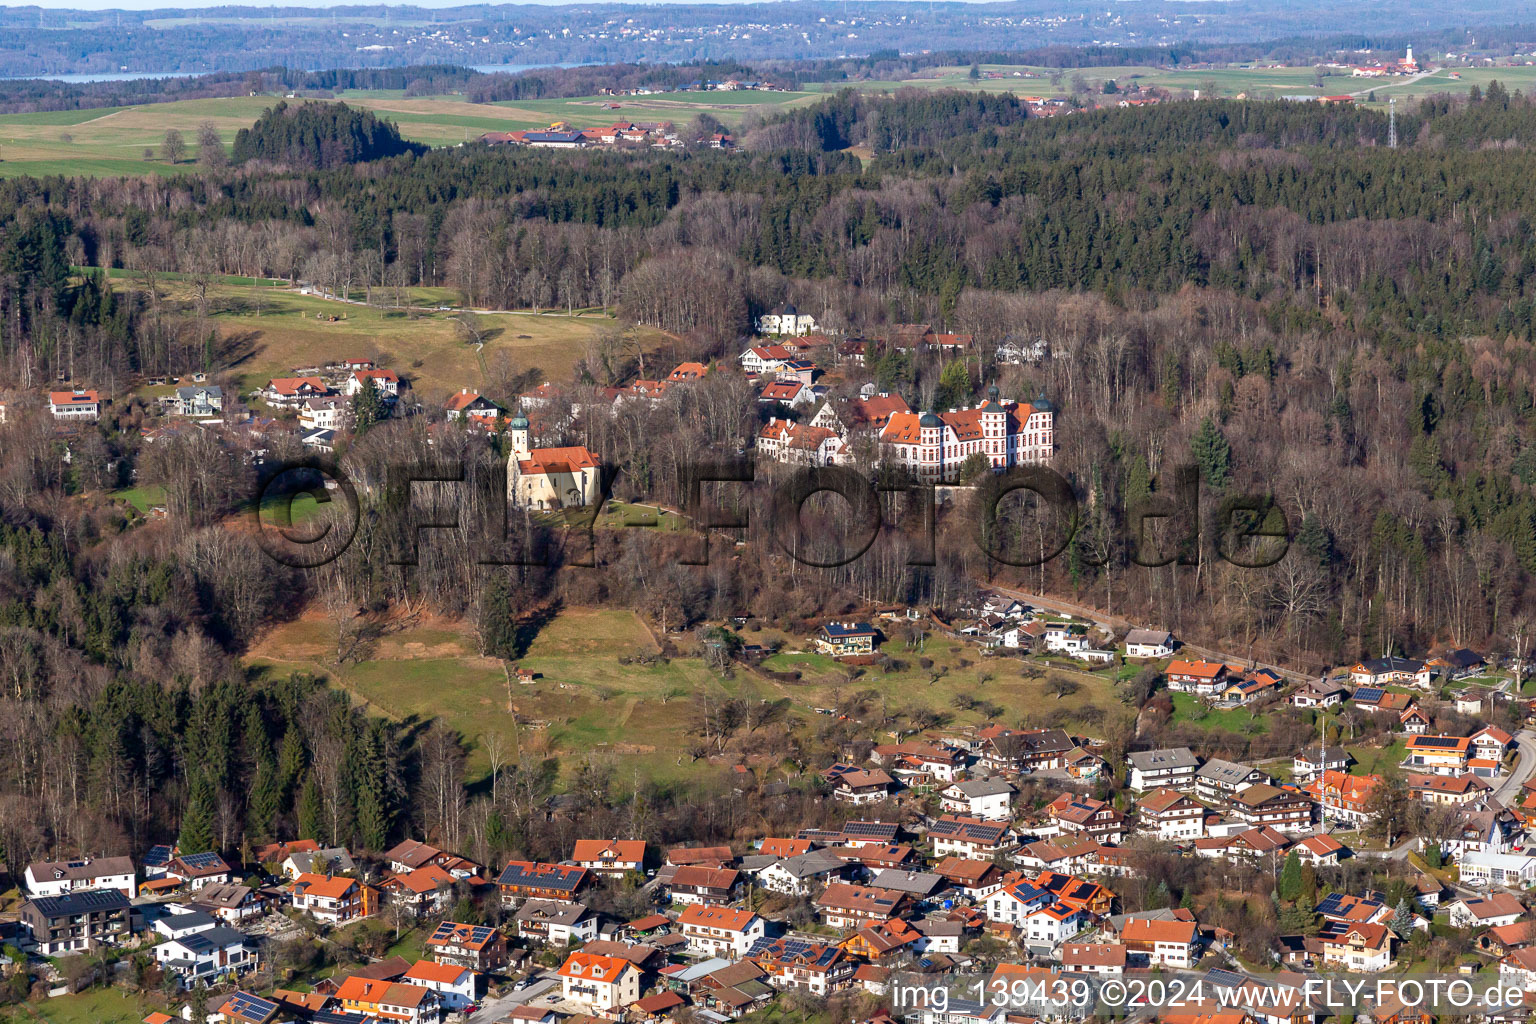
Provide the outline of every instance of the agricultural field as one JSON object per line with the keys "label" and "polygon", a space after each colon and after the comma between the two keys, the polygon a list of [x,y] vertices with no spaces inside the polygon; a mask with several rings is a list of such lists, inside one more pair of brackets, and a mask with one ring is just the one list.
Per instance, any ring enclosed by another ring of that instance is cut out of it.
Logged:
{"label": "agricultural field", "polygon": [[[660,651],[654,636],[632,611],[571,607],[540,628],[517,666],[539,674],[532,684],[509,683],[501,661],[478,657],[472,632],[463,623],[418,622],[380,636],[361,663],[334,664],[335,628],[318,610],[275,629],[253,648],[247,663],[258,672],[306,671],[324,675],[371,712],[407,723],[439,716],[471,745],[470,773],[475,778],[487,771],[482,738],[493,731],[529,750],[560,755],[569,762],[587,751],[610,755],[656,779],[686,779],[698,768],[683,751],[695,700],[701,694],[752,700],[789,700],[790,725],[816,722],[816,708],[836,705],[839,699],[867,689],[891,695],[890,713],[924,706],[960,724],[990,720],[981,703],[1002,706],[1001,721],[1060,724],[1093,735],[1104,714],[1117,708],[1110,675],[1051,669],[1077,683],[1077,689],[1059,697],[1048,689],[1047,676],[1025,677],[1017,660],[979,658],[974,646],[933,638],[922,656],[905,652],[899,639],[886,645],[905,667],[888,674],[871,665],[851,679],[850,668],[818,654],[798,653],[796,641],[762,665],[775,673],[800,672],[800,680],[779,680],[740,666],[726,679],[693,656],[649,663],[620,661]],[[742,634],[747,642],[787,641],[783,633],[766,630]],[[956,706],[959,695],[977,700],[977,708]],[[932,670],[920,667],[919,656],[933,660]]]}
{"label": "agricultural field", "polygon": [[[487,369],[508,360],[516,373],[540,369],[548,379],[568,379],[591,338],[604,330],[633,330],[636,343],[648,351],[663,345],[668,336],[656,330],[632,328],[601,311],[569,316],[563,312],[482,314],[478,317],[484,343],[480,351],[462,339],[454,312],[391,309],[336,301],[300,293],[285,286],[217,282],[209,287],[210,319],[221,338],[220,365],[230,366],[241,392],[247,392],[296,367],[320,364],[351,357],[375,358],[410,381],[419,401],[436,402],[462,387],[478,387],[486,384]],[[170,274],[158,279],[162,298],[191,309],[192,286]],[[127,274],[112,277],[117,288],[142,287]],[[418,289],[441,302],[450,299],[445,289]]]}
{"label": "agricultural field", "polygon": [[[47,113],[0,115],[0,175],[82,174],[96,176],[182,173],[195,170],[195,136],[200,123],[213,122],[228,147],[239,129],[251,125],[263,110],[279,101],[278,96],[248,96]],[[1513,90],[1536,89],[1536,67],[1462,69],[1455,80],[1446,69],[1415,79],[1371,80],[1332,73],[1318,90],[1312,67],[1247,67],[1177,70],[1140,66],[1064,69],[1007,65],[981,65],[980,73],[1001,76],[970,79],[968,67],[939,68],[911,80],[857,83],[854,87],[874,93],[906,88],[956,88],[1034,96],[1065,96],[1082,84],[1090,95],[1100,93],[1104,82],[1113,78],[1122,89],[1135,84],[1181,90],[1214,90],[1222,97],[1274,98],[1287,95],[1349,95],[1384,106],[1389,97],[1409,99],[1439,92],[1462,93],[1497,79]],[[603,126],[618,120],[685,122],[704,112],[737,129],[752,117],[815,103],[851,83],[831,82],[808,85],[804,91],[675,93],[640,96],[610,96],[472,103],[460,96],[406,97],[403,90],[357,90],[338,93],[340,99],[394,121],[406,138],[438,146],[460,144],[487,132],[546,128],[561,120],[577,127]],[[159,153],[164,134],[171,127],[181,131],[190,149],[183,163],[172,167]]]}

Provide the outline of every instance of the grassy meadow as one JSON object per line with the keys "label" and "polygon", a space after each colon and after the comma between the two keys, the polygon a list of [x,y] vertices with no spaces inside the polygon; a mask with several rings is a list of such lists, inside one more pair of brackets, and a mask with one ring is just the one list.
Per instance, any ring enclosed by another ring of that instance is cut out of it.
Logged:
{"label": "grassy meadow", "polygon": [[[274,376],[286,376],[295,367],[321,365],[349,357],[373,358],[409,380],[422,402],[435,402],[464,386],[478,387],[486,384],[486,369],[508,360],[518,373],[538,368],[548,380],[568,379],[591,338],[604,330],[633,329],[641,346],[649,350],[660,346],[668,337],[656,330],[631,328],[606,313],[522,312],[479,315],[484,341],[481,351],[462,340],[455,314],[447,311],[403,310],[338,302],[300,293],[283,285],[248,283],[230,279],[209,286],[210,319],[221,340],[217,363],[229,368],[242,393],[260,387]],[[188,312],[192,307],[192,286],[174,275],[160,275],[156,283],[163,300]],[[413,289],[409,300],[445,303],[455,298],[448,289]],[[145,287],[128,272],[115,272],[111,279],[119,288]]]}
{"label": "grassy meadow", "polygon": [[[772,630],[742,633],[747,642],[786,641],[786,648],[762,665],[773,673],[801,673],[798,680],[780,679],[740,666],[726,679],[694,657],[627,665],[622,659],[659,652],[655,638],[634,612],[611,609],[567,608],[540,629],[517,666],[539,673],[533,684],[508,684],[500,661],[478,657],[472,632],[461,623],[431,621],[388,628],[359,663],[334,664],[335,626],[316,611],[272,630],[250,653],[247,663],[258,672],[307,671],[324,675],[370,711],[406,723],[440,716],[472,745],[471,776],[487,770],[481,738],[495,731],[529,749],[560,755],[569,765],[587,751],[609,755],[652,777],[684,780],[699,769],[684,751],[695,698],[702,693],[751,700],[789,700],[789,728],[807,727],[819,720],[815,710],[865,689],[887,695],[889,713],[927,707],[960,724],[991,720],[984,708],[960,709],[954,699],[960,694],[1003,707],[1000,720],[1042,722],[1045,717],[1092,736],[1103,713],[1115,707],[1113,674],[1052,667],[1047,671],[1074,679],[1079,689],[1060,698],[1048,692],[1045,675],[1025,677],[1017,660],[980,657],[974,646],[932,637],[922,655],[907,652],[898,638],[885,646],[905,667],[889,674],[871,666],[851,680],[847,668],[822,655],[799,652],[800,642]],[[932,658],[932,670],[919,666],[919,657]]]}

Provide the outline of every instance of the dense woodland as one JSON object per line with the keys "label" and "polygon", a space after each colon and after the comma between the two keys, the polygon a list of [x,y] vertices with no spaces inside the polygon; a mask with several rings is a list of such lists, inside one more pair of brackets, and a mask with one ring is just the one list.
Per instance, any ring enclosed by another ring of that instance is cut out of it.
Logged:
{"label": "dense woodland", "polygon": [[[341,453],[364,494],[363,535],[342,560],[316,574],[274,569],[245,532],[222,523],[255,486],[239,456],[201,435],[143,445],[144,407],[127,399],[72,444],[67,467],[49,427],[22,418],[0,426],[0,843],[12,864],[48,849],[106,849],[178,827],[227,845],[308,826],[368,848],[418,828],[483,857],[512,847],[559,854],[562,824],[541,811],[554,768],[530,760],[487,801],[458,787],[464,748],[434,727],[363,726],[311,680],[248,682],[237,660],[264,626],[309,600],[335,611],[339,652],[363,642],[352,613],[421,606],[473,621],[486,654],[515,658],[529,620],[562,602],[648,608],[664,629],[751,611],[785,625],[895,599],[955,608],[984,580],[1007,580],[1305,669],[1445,642],[1527,652],[1536,619],[1536,353],[1533,342],[1536,105],[1496,87],[1465,102],[1435,99],[1398,118],[1402,148],[1389,150],[1381,115],[1318,105],[1197,102],[1038,121],[1008,98],[942,93],[844,97],[760,125],[745,136],[747,152],[556,152],[465,147],[326,168],[253,160],[166,179],[10,179],[0,184],[0,384],[31,390],[62,377],[120,394],[134,373],[222,372],[239,353],[215,333],[205,304],[169,304],[157,283],[165,272],[287,276],[339,289],[447,285],[482,307],[611,306],[678,339],[646,360],[617,333],[584,351],[571,397],[691,358],[733,360],[752,317],[789,298],[833,330],[878,338],[894,322],[975,334],[979,352],[960,362],[887,353],[867,367],[840,366],[848,388],[870,378],[919,407],[965,403],[991,384],[1022,400],[1043,392],[1057,404],[1058,462],[1083,510],[1080,533],[1050,565],[1020,569],[988,558],[973,544],[964,501],[947,507],[934,568],[907,567],[915,538],[894,525],[863,559],[830,571],[799,565],[768,539],[770,489],[739,488],[720,499],[752,514],[747,546],[702,568],[676,564],[684,539],[630,531],[596,537],[599,572],[576,569],[586,553],[523,522],[513,534],[549,548],[547,567],[483,568],[464,544],[424,544],[420,567],[391,566],[378,553],[393,541],[386,467],[403,459],[495,465],[501,441],[428,435],[420,421],[371,428]],[[547,417],[544,439],[588,444],[617,472],[614,495],[680,504],[679,468],[702,453],[729,457],[759,426],[749,385],[721,373],[610,417]],[[1133,565],[1128,512],[1187,462],[1200,466],[1206,497],[1272,492],[1296,533],[1290,555],[1269,570],[1240,569],[1212,556],[1212,532],[1192,565]],[[723,784],[695,798],[662,790],[610,800],[629,780],[581,780],[590,816],[647,813],[652,835],[728,838],[741,812]],[[168,487],[168,523],[145,531],[98,499],[130,475]],[[1046,339],[1052,356],[1035,365],[998,367],[990,353],[1008,339]],[[537,366],[492,366],[503,403],[540,376]],[[340,112],[315,127],[321,153],[353,128]],[[1036,527],[1015,507],[1002,529],[1024,551]],[[830,724],[796,754],[811,759],[845,741]],[[128,269],[122,289],[70,265]],[[805,814],[793,794],[752,814]]]}

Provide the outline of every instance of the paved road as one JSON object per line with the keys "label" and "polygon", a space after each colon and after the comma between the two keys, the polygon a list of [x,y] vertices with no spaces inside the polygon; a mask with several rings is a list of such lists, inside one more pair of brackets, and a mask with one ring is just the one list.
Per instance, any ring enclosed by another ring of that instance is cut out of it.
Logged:
{"label": "paved road", "polygon": [[1515,734],[1514,738],[1518,753],[1517,763],[1507,778],[1494,792],[1494,799],[1507,806],[1517,803],[1523,784],[1536,773],[1536,734],[1527,729],[1523,729]]}
{"label": "paved road", "polygon": [[484,1002],[479,1010],[468,1018],[469,1024],[492,1024],[522,1005],[538,1000],[553,989],[557,989],[558,978],[547,974],[527,987],[514,992],[503,998]]}

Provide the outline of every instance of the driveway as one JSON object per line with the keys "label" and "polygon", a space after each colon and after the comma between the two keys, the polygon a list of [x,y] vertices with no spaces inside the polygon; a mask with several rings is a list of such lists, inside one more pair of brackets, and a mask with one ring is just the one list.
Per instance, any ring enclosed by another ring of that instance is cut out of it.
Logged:
{"label": "driveway", "polygon": [[546,995],[552,990],[558,991],[559,979],[551,975],[543,975],[528,986],[499,999],[484,1001],[477,1012],[468,1018],[469,1024],[492,1024],[522,1005],[538,1000]]}

